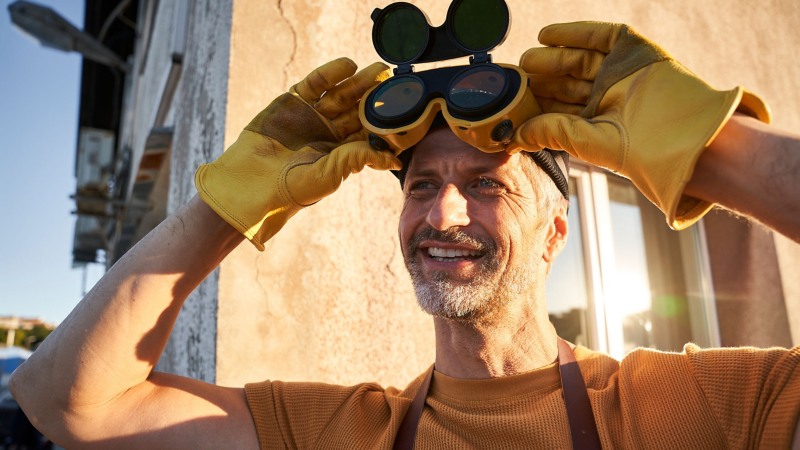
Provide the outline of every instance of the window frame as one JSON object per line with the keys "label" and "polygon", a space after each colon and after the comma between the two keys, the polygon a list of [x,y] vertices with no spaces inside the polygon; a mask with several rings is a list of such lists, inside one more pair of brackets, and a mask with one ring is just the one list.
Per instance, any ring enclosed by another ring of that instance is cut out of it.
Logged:
{"label": "window frame", "polygon": [[[609,283],[615,276],[616,268],[608,186],[608,176],[618,177],[618,175],[575,158],[570,158],[570,177],[577,181],[575,189],[578,199],[587,291],[587,330],[589,346],[594,350],[609,354],[618,359],[624,358],[624,344],[621,320],[612,314],[614,299],[605,298]],[[681,250],[687,289],[687,296],[693,341],[702,347],[717,347],[721,344],[712,277],[704,224],[701,219],[695,226],[680,232]]]}

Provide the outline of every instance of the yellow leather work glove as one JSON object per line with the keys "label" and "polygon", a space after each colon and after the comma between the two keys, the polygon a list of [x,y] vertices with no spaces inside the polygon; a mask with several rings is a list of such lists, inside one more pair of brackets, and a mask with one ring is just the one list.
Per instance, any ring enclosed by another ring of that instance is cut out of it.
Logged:
{"label": "yellow leather work glove", "polygon": [[629,178],[645,196],[665,213],[668,225],[677,230],[687,228],[712,208],[713,204],[683,195],[685,185],[691,179],[696,161],[736,110],[770,123],[770,109],[761,99],[739,87],[729,91],[716,90],[678,63],[665,51],[626,25],[592,22],[549,25],[538,34],[540,43],[549,47],[529,49],[521,58],[520,66],[533,75],[530,85],[545,113],[528,121],[518,128],[508,151],[552,149],[563,150],[578,158]]}
{"label": "yellow leather work glove", "polygon": [[278,232],[295,213],[333,193],[351,173],[359,173],[366,165],[378,170],[401,169],[401,163],[392,153],[373,150],[366,141],[367,137],[358,117],[358,103],[364,92],[388,76],[387,66],[376,62],[356,74],[356,64],[348,58],[339,58],[320,67],[275,100],[252,120],[231,146],[214,163],[201,165],[195,173],[195,184],[201,198],[225,220],[249,239],[260,251],[264,251],[264,243]]}

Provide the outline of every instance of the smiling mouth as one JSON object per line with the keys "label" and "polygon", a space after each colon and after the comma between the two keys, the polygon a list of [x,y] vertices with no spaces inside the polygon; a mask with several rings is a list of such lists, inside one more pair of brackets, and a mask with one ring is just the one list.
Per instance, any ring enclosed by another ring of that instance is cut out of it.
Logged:
{"label": "smiling mouth", "polygon": [[461,249],[448,249],[433,247],[427,247],[427,255],[432,259],[442,262],[469,261],[478,259],[485,255],[485,252],[477,250]]}

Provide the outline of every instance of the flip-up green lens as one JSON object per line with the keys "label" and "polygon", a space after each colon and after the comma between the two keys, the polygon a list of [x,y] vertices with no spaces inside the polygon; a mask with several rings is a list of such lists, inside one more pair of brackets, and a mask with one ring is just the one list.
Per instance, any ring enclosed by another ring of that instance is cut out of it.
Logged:
{"label": "flip-up green lens", "polygon": [[453,14],[453,32],[460,43],[471,50],[483,51],[493,46],[498,40],[504,36],[508,23],[507,11],[499,0],[462,0]]}
{"label": "flip-up green lens", "polygon": [[475,69],[464,72],[453,82],[449,93],[450,101],[458,107],[465,110],[481,108],[488,105],[502,95],[506,82],[506,78],[502,72],[486,68],[476,67]]}
{"label": "flip-up green lens", "polygon": [[382,16],[378,31],[379,44],[387,56],[397,62],[403,62],[410,61],[422,51],[426,43],[428,31],[428,24],[421,12],[411,7],[401,6],[395,8],[386,14]]}
{"label": "flip-up green lens", "polygon": [[420,102],[424,92],[424,87],[417,79],[408,77],[401,77],[385,82],[374,95],[372,107],[376,115],[383,118],[389,118],[396,117],[409,112]]}

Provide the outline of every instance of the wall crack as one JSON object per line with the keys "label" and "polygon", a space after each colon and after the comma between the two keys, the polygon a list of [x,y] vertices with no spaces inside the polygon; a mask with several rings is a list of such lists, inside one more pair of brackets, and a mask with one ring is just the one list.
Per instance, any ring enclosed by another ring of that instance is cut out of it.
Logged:
{"label": "wall crack", "polygon": [[284,88],[288,91],[289,85],[288,86],[289,78],[289,66],[294,62],[297,50],[297,34],[294,27],[287,17],[283,8],[283,0],[278,0],[278,5],[277,5],[281,15],[281,17],[286,23],[291,33],[293,42],[291,54],[289,60],[286,64],[283,69],[284,77]]}
{"label": "wall crack", "polygon": [[267,288],[262,281],[261,272],[260,267],[258,263],[260,258],[263,254],[263,252],[257,252],[254,262],[255,270],[255,281],[260,288],[263,293],[266,307],[266,311],[267,315],[271,316],[271,313],[269,303],[270,297]]}

